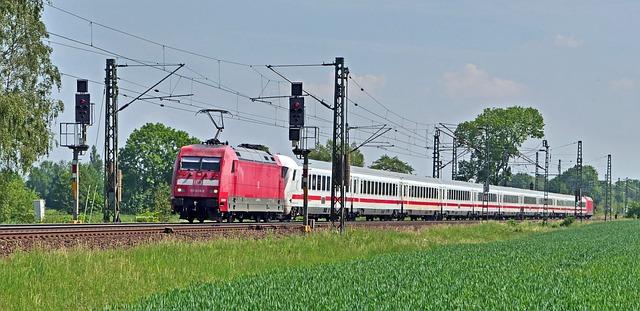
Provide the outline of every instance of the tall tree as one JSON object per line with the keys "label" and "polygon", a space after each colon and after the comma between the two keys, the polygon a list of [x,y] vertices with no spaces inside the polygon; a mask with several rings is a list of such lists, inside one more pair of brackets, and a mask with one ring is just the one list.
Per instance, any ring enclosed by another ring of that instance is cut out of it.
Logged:
{"label": "tall tree", "polygon": [[[333,141],[330,139],[328,139],[325,145],[319,143],[309,154],[309,159],[327,162],[332,162],[332,156]],[[352,166],[364,167],[364,155],[358,150],[353,150],[356,148],[356,144],[354,142],[348,149],[350,153],[350,161]]]}
{"label": "tall tree", "polygon": [[518,149],[528,138],[543,138],[544,119],[539,111],[533,108],[515,106],[506,108],[487,108],[474,120],[461,123],[457,128],[455,134],[459,142],[470,147],[472,151],[470,160],[461,161],[459,165],[459,176],[464,180],[472,180],[483,181],[488,178],[490,184],[505,184],[511,176],[511,170],[508,164],[509,160],[519,154]]}
{"label": "tall tree", "polygon": [[[603,198],[603,191],[601,183],[598,180],[598,174],[595,168],[589,165],[585,165],[582,169],[582,193],[593,198],[596,203],[600,203]],[[549,181],[549,191],[555,193],[574,194],[577,178],[577,170],[575,166],[570,168],[558,176]]]}
{"label": "tall tree", "polygon": [[180,147],[191,144],[200,143],[198,139],[191,137],[185,132],[171,128],[159,123],[148,123],[138,129],[134,130],[127,140],[125,147],[120,152],[120,167],[123,172],[123,211],[138,213],[143,208],[150,208],[153,204],[153,196],[155,189],[163,184],[171,184],[171,177],[175,160]]}
{"label": "tall tree", "polygon": [[[70,171],[71,163],[66,161],[54,162],[48,161],[44,161],[37,167],[33,167],[29,175],[27,186],[36,192],[40,197],[46,201],[46,207],[71,213],[73,206],[73,200],[70,181],[71,175]],[[80,186],[79,191],[81,213],[85,206],[91,206],[93,203],[93,210],[101,210],[103,203],[103,180],[102,167],[96,165],[102,163],[97,153],[92,153],[89,163],[80,163],[79,167],[80,177]]]}
{"label": "tall tree", "polygon": [[0,196],[0,223],[25,223],[34,222],[35,216],[32,202],[38,197],[34,192],[26,187],[22,178],[16,173],[5,170],[0,172],[0,188],[3,192]]}
{"label": "tall tree", "polygon": [[534,177],[528,174],[524,173],[518,173],[510,177],[510,179],[508,183],[507,181],[507,186],[516,188],[525,189],[530,189],[530,185],[534,184]]}
{"label": "tall tree", "polygon": [[385,154],[381,156],[378,160],[374,161],[369,168],[389,171],[408,174],[411,174],[414,170],[410,165],[403,161],[397,158],[397,156],[391,157]]}
{"label": "tall tree", "polygon": [[53,121],[63,109],[63,103],[51,98],[52,87],[60,88],[60,74],[50,60],[51,48],[44,44],[43,39],[48,37],[45,26],[41,19],[43,8],[43,0],[2,0],[0,4],[0,167],[26,172],[39,157],[45,155],[50,148],[53,134],[50,128]]}

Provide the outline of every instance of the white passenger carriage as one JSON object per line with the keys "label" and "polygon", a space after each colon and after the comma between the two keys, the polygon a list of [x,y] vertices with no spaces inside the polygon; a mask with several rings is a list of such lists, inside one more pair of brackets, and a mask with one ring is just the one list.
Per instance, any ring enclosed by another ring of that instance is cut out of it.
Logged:
{"label": "white passenger carriage", "polygon": [[[491,186],[487,204],[483,205],[483,188],[481,184],[457,181],[445,181],[437,179],[357,167],[352,167],[349,182],[345,184],[347,206],[349,218],[363,216],[369,219],[403,219],[407,217],[413,219],[463,219],[484,217],[499,218],[525,217],[529,218],[550,217],[562,217],[575,214],[589,218],[593,212],[593,201],[587,197],[583,197],[579,208],[575,209],[574,196],[552,193],[548,193],[546,206],[544,200],[544,192],[505,187]],[[331,163],[310,160],[309,173],[309,215],[313,218],[328,218],[330,214],[331,186]],[[301,211],[302,203],[302,188],[301,181],[302,167],[290,167],[293,171],[291,182],[295,183],[291,196],[291,205]]]}

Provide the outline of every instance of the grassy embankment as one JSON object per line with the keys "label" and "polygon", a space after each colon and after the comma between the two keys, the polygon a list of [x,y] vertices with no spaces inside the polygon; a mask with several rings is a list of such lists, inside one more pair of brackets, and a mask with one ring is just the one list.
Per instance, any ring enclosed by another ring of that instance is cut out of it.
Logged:
{"label": "grassy embankment", "polygon": [[473,226],[446,226],[430,227],[417,232],[370,230],[352,230],[344,237],[328,232],[321,232],[306,236],[271,237],[260,239],[229,238],[203,242],[183,243],[170,241],[128,249],[119,249],[103,251],[77,249],[48,252],[42,251],[15,254],[8,258],[0,259],[0,278],[2,285],[0,292],[0,310],[25,309],[63,310],[97,308],[112,304],[132,303],[153,294],[197,284],[232,280],[242,276],[268,274],[276,270],[285,271],[299,267],[311,268],[320,264],[337,263],[357,259],[371,258],[381,254],[422,250],[445,244],[478,243],[521,237],[536,232],[553,230],[552,228],[528,223],[515,225],[510,224],[487,223]]}
{"label": "grassy embankment", "polygon": [[234,280],[204,284],[156,295],[139,303],[123,308],[137,310],[171,310],[175,308],[189,310],[217,310],[234,306],[244,309],[298,310],[305,309],[337,309],[344,310],[359,309],[392,310],[400,309],[435,310],[639,310],[640,267],[637,262],[640,251],[640,221],[620,221],[600,223],[530,236],[510,241],[499,241],[477,245],[462,244],[441,246],[427,250],[386,254],[352,261],[320,265],[306,269],[290,269],[281,273],[241,277]]}

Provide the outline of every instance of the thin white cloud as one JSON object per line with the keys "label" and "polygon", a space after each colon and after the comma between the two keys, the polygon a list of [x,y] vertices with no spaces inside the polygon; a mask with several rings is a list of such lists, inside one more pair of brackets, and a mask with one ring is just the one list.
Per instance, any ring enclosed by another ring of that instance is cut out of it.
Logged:
{"label": "thin white cloud", "polygon": [[[356,81],[362,88],[368,92],[374,92],[381,88],[386,84],[386,80],[383,75],[379,75],[369,74],[361,75],[351,74],[352,80]],[[355,83],[352,83],[353,86],[358,87]]]}
{"label": "thin white cloud", "polygon": [[573,48],[577,48],[582,46],[583,45],[583,41],[571,36],[567,36],[559,34],[555,36],[554,41],[554,45],[558,47]]}
{"label": "thin white cloud", "polygon": [[622,79],[618,79],[609,81],[609,88],[615,91],[631,91],[637,89],[640,85],[640,81],[638,80],[627,78],[620,78]]}
{"label": "thin white cloud", "polygon": [[525,89],[523,85],[513,81],[490,76],[487,72],[479,68],[473,64],[467,64],[462,71],[445,73],[442,78],[444,89],[447,95],[453,98],[486,99],[502,99],[515,97],[524,93]]}

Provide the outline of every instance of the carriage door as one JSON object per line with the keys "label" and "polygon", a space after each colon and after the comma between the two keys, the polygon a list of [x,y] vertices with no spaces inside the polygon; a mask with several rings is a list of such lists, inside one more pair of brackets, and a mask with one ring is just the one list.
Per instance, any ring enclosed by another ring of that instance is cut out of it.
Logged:
{"label": "carriage door", "polygon": [[348,202],[347,206],[349,207],[349,211],[353,214],[354,208],[354,201],[356,200],[357,186],[359,183],[359,179],[354,177],[352,177],[349,181],[349,183],[347,187],[347,198]]}

